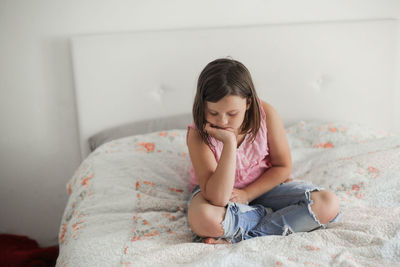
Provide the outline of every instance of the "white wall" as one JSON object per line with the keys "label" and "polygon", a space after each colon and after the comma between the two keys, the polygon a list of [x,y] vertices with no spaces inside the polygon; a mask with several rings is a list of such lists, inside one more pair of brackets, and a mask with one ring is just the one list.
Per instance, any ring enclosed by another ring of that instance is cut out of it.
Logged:
{"label": "white wall", "polygon": [[[56,245],[59,223],[67,199],[65,185],[81,162],[80,154],[69,45],[70,36],[79,34],[121,32],[134,30],[201,27],[266,23],[302,22],[394,18],[400,18],[400,0],[301,0],[248,0],[225,0],[221,1],[207,0],[190,1],[186,0],[107,1],[103,0],[75,0],[65,1],[43,0],[0,0],[0,160],[0,232],[26,235],[38,241],[41,246]],[[400,67],[397,71],[400,77]],[[400,92],[400,81],[398,87]]]}

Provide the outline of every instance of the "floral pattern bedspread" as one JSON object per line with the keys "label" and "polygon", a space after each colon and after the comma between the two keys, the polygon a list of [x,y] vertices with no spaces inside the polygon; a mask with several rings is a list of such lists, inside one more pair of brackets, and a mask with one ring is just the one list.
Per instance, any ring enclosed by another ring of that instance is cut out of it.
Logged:
{"label": "floral pattern bedspread", "polygon": [[186,145],[186,130],[180,129],[127,137],[104,144],[86,158],[65,187],[69,196],[59,231],[60,254],[56,266],[152,266],[156,265],[233,266],[400,266],[400,137],[353,123],[338,122],[334,123],[308,122],[301,121],[285,129],[292,154],[294,179],[309,181],[321,187],[335,192],[339,196],[342,215],[341,220],[327,228],[305,233],[296,233],[286,236],[269,236],[256,238],[231,245],[209,245],[192,242],[192,233],[189,228],[186,217],[190,160]]}

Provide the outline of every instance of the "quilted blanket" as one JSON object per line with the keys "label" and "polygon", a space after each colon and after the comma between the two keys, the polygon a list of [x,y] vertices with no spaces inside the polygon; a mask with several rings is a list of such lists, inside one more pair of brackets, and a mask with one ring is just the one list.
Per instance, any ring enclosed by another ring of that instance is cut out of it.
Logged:
{"label": "quilted blanket", "polygon": [[333,123],[309,122],[300,121],[286,129],[292,156],[294,179],[307,181],[325,189],[333,191],[340,198],[341,220],[327,228],[305,233],[294,233],[287,236],[268,236],[255,238],[234,244],[211,245],[194,242],[186,217],[190,161],[186,144],[186,130],[179,129],[126,137],[103,144],[86,158],[66,185],[69,196],[60,227],[59,237],[60,251],[56,266],[165,266],[172,265],[211,266],[400,266],[400,137],[395,135],[353,123],[337,122]]}

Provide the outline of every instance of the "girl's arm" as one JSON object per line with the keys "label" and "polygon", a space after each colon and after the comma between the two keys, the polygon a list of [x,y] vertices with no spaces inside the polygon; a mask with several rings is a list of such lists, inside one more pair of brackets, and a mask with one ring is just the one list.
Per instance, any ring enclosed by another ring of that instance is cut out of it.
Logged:
{"label": "girl's arm", "polygon": [[234,184],[236,167],[236,151],[237,143],[236,136],[224,138],[224,146],[218,163],[217,163],[213,154],[209,147],[203,142],[197,130],[192,129],[189,131],[188,142],[188,147],[190,156],[196,176],[197,176],[203,197],[211,203],[211,204],[224,207],[228,202],[231,195]]}
{"label": "girl's arm", "polygon": [[266,102],[262,101],[262,106],[264,109],[266,115],[267,135],[269,150],[272,166],[255,181],[243,189],[247,194],[247,201],[249,202],[272,189],[289,178],[292,170],[292,163],[289,145],[288,144],[283,124],[278,114],[274,108]]}

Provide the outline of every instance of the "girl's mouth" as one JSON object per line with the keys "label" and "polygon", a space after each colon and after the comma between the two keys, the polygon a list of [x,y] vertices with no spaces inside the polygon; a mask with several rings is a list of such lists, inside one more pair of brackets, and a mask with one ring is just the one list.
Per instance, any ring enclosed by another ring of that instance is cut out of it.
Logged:
{"label": "girl's mouth", "polygon": [[225,130],[230,128],[232,127],[220,127],[211,123],[207,121],[207,123],[209,123],[212,128],[221,129]]}
{"label": "girl's mouth", "polygon": [[214,125],[211,124],[211,127],[219,129],[224,129],[225,130],[229,128],[230,127],[221,127]]}

